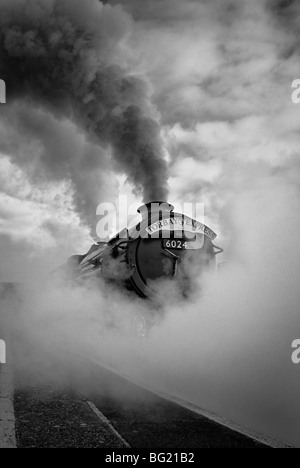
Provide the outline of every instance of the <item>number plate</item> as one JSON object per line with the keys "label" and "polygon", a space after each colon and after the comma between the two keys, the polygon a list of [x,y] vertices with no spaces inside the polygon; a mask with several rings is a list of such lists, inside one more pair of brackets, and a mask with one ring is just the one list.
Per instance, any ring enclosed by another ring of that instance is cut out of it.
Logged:
{"label": "number plate", "polygon": [[188,241],[178,239],[176,240],[164,239],[163,242],[163,247],[169,249],[181,250],[185,250],[188,249]]}

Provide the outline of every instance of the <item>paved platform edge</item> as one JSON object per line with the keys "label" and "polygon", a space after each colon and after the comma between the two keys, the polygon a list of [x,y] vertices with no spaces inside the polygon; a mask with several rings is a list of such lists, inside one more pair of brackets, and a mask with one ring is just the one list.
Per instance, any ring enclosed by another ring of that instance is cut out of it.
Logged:
{"label": "paved platform edge", "polygon": [[247,429],[223,417],[220,417],[211,412],[205,410],[178,397],[158,390],[154,388],[148,387],[134,378],[110,366],[93,359],[89,358],[90,362],[107,370],[114,373],[120,377],[142,388],[167,401],[172,402],[184,408],[189,410],[233,431],[245,436],[252,440],[265,445],[271,448],[276,449],[281,448],[290,449],[295,448],[291,445],[259,433]]}
{"label": "paved platform edge", "polygon": [[0,364],[0,448],[17,448],[16,437],[15,424],[14,401],[14,374],[12,368],[9,364]]}

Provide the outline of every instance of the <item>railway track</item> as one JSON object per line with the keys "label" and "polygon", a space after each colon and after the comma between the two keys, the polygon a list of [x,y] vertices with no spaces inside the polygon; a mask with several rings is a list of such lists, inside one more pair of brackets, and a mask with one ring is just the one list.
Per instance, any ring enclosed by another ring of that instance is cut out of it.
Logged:
{"label": "railway track", "polygon": [[84,357],[90,366],[93,383],[101,389],[104,381],[108,386],[108,391],[86,393],[86,397],[91,407],[105,417],[123,440],[132,448],[222,448],[289,448],[284,444],[260,434],[256,434],[184,400],[155,388],[147,388],[137,379],[95,359]]}

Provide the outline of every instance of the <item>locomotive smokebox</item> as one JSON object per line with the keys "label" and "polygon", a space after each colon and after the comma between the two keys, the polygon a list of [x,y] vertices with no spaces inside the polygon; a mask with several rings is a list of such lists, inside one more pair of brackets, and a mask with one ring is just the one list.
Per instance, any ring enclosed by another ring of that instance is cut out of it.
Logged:
{"label": "locomotive smokebox", "polygon": [[162,278],[177,279],[174,287],[183,288],[186,294],[189,290],[189,283],[196,271],[200,274],[205,269],[216,268],[216,255],[223,250],[215,246],[213,242],[217,236],[209,227],[197,220],[189,217],[182,213],[175,212],[174,206],[164,201],[153,201],[141,206],[138,210],[142,218],[136,226],[123,230],[104,245],[93,246],[86,256],[77,256],[74,272],[77,276],[89,278],[101,274],[107,280],[114,281],[130,290],[135,290],[142,298],[151,297],[157,293],[156,281]]}
{"label": "locomotive smokebox", "polygon": [[174,210],[174,206],[166,202],[160,201],[153,201],[141,206],[137,211],[141,214],[142,217],[142,221],[147,221],[150,225],[152,220],[157,219],[161,219],[169,213],[172,213]]}

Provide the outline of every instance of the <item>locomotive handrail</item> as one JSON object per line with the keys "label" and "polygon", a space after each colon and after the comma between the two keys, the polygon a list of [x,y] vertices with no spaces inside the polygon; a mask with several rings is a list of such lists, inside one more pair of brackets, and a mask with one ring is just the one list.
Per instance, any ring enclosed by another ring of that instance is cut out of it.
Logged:
{"label": "locomotive handrail", "polygon": [[213,244],[214,249],[216,250],[215,255],[218,255],[224,252],[224,249],[221,248]]}
{"label": "locomotive handrail", "polygon": [[182,262],[181,261],[181,257],[168,250],[166,247],[162,253],[162,254],[167,257],[172,259],[173,261],[173,276],[177,276],[178,268],[178,263]]}
{"label": "locomotive handrail", "polygon": [[121,242],[116,244],[116,247],[123,249],[124,249],[123,245],[127,246],[129,244],[135,241],[137,239],[130,239],[122,241]]}

